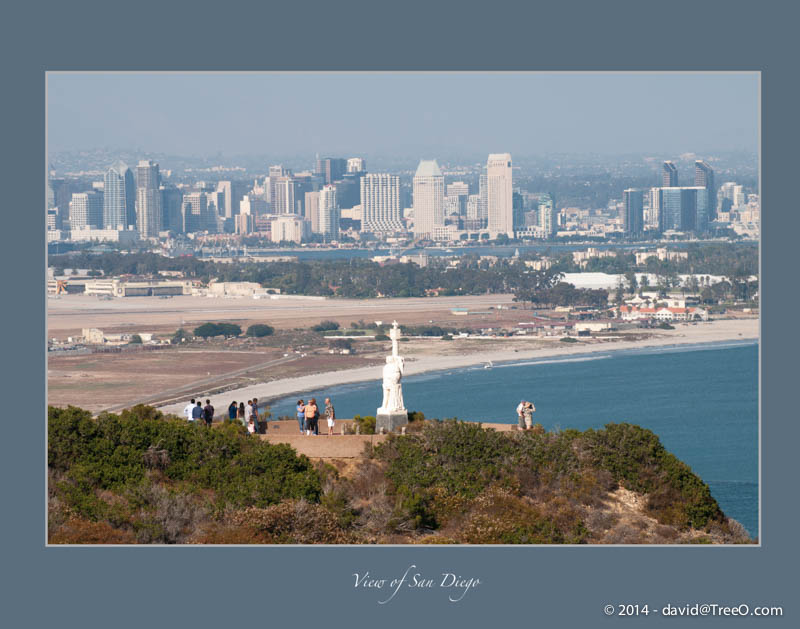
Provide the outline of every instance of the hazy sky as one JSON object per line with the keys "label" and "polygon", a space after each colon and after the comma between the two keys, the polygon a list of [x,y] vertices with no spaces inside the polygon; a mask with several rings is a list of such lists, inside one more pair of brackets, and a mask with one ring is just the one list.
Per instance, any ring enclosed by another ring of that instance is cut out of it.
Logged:
{"label": "hazy sky", "polygon": [[734,150],[758,151],[758,74],[749,74],[407,73],[182,73],[50,74],[47,79],[49,151],[102,148],[135,149],[179,155],[307,153],[338,155],[379,154],[435,154],[443,149],[473,153],[506,152],[528,155],[547,153],[708,152]]}

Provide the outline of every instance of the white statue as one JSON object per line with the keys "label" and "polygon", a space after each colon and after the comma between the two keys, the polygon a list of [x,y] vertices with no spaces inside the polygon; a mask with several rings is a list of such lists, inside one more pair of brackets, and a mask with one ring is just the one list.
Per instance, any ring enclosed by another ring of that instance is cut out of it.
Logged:
{"label": "white statue", "polygon": [[404,370],[404,358],[398,355],[398,342],[400,335],[400,330],[395,320],[389,334],[392,341],[392,355],[386,357],[386,363],[383,369],[383,402],[377,413],[390,413],[405,412],[401,382]]}

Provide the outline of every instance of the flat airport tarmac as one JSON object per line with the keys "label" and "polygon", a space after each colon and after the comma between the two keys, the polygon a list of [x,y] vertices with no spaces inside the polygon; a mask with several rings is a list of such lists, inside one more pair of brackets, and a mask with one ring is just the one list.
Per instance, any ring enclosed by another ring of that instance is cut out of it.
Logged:
{"label": "flat airport tarmac", "polygon": [[[403,325],[417,325],[434,321],[437,325],[470,326],[481,320],[491,320],[510,313],[505,310],[487,315],[453,315],[450,309],[463,308],[486,313],[492,307],[512,305],[512,295],[496,295],[414,298],[343,299],[335,298],[312,299],[292,296],[270,299],[176,296],[165,299],[158,297],[131,297],[106,300],[84,295],[65,295],[48,299],[48,337],[62,338],[79,335],[82,328],[98,328],[108,332],[173,331],[179,327],[193,327],[207,321],[227,321],[242,324],[265,322],[277,328],[292,328],[307,327],[325,319],[337,320],[344,325],[359,319],[389,321],[396,319]],[[518,321],[521,314],[514,314],[513,318]]]}

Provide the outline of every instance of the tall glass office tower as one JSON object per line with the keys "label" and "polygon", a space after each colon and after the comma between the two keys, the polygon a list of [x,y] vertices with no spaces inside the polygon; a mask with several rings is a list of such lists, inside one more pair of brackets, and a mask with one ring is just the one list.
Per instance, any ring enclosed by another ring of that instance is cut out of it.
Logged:
{"label": "tall glass office tower", "polygon": [[107,229],[125,229],[136,224],[135,200],[136,196],[136,188],[132,171],[124,162],[118,161],[108,169],[104,177],[103,227]]}

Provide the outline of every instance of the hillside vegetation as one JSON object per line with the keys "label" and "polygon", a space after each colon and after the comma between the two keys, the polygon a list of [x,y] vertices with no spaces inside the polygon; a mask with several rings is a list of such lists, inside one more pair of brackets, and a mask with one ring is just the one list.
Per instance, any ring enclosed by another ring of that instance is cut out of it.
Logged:
{"label": "hillside vegetation", "polygon": [[689,467],[665,450],[654,433],[630,424],[610,424],[601,430],[546,432],[539,427],[529,432],[498,432],[475,423],[416,419],[407,435],[394,435],[368,451],[355,465],[314,464],[285,444],[273,444],[248,436],[240,424],[227,422],[210,428],[163,415],[151,407],[137,406],[118,415],[104,414],[95,419],[81,408],[49,408],[49,501],[48,534],[50,543],[453,543],[482,544],[687,543],[741,543],[750,541],[742,526],[724,516],[708,487]]}

